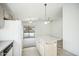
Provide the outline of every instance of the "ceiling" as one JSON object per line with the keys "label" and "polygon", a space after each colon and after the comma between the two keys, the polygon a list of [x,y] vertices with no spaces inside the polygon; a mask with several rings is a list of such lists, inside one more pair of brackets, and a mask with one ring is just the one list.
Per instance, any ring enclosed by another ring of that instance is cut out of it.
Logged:
{"label": "ceiling", "polygon": [[[43,3],[7,3],[6,5],[12,10],[15,15],[15,16],[17,19],[26,20],[29,18],[35,19],[40,18],[44,18],[45,14],[44,16],[45,12],[45,8],[43,7],[45,7]],[[47,3],[47,17],[51,17],[53,19],[57,19],[57,18],[62,16],[62,4],[58,3]]]}

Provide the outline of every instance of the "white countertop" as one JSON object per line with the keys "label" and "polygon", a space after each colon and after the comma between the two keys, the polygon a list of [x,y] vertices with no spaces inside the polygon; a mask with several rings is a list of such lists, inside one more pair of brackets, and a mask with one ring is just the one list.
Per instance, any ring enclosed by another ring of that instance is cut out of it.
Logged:
{"label": "white countertop", "polygon": [[43,40],[41,39],[49,41],[50,39],[50,41],[55,40],[62,40],[59,38],[48,36],[41,36],[36,38]]}
{"label": "white countertop", "polygon": [[0,41],[0,52],[2,52],[7,46],[13,42],[13,40],[7,40],[5,41]]}

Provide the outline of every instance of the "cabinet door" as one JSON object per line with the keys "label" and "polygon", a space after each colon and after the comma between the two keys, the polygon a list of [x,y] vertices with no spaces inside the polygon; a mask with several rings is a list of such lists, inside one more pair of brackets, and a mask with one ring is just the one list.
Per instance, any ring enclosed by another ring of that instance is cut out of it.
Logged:
{"label": "cabinet door", "polygon": [[40,43],[42,44],[39,44],[39,48],[40,46],[39,51],[42,57],[43,55],[44,57],[44,44]]}
{"label": "cabinet door", "polygon": [[36,47],[39,52],[41,56],[44,56],[44,45],[41,41],[37,41],[39,42],[36,42]]}
{"label": "cabinet door", "polygon": [[54,41],[54,43],[46,43],[44,47],[44,52],[45,56],[57,56],[57,45]]}

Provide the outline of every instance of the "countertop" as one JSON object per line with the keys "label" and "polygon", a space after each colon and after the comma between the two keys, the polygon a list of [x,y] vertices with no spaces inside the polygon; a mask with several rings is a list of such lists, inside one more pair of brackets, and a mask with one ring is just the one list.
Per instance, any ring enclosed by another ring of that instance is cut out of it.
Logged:
{"label": "countertop", "polygon": [[53,41],[62,40],[59,38],[48,36],[42,36],[35,38],[39,40],[49,41]]}
{"label": "countertop", "polygon": [[0,41],[0,52],[2,52],[7,46],[13,42],[13,40],[6,40],[4,41]]}

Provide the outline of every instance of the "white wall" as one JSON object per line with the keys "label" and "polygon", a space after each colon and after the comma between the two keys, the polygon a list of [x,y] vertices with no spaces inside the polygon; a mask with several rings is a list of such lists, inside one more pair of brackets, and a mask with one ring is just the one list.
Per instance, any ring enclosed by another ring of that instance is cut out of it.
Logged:
{"label": "white wall", "polygon": [[63,23],[62,17],[60,17],[56,20],[52,20],[54,21],[47,24],[44,24],[44,21],[36,21],[31,24],[31,25],[35,27],[34,29],[35,31],[35,35],[36,37],[40,36],[44,36],[49,35],[54,36],[59,38],[63,38],[63,27],[62,29],[63,24],[62,21]]}
{"label": "white wall", "polygon": [[36,27],[34,28],[36,37],[38,36],[42,36],[43,35],[44,36],[49,34],[50,32],[50,24],[44,24],[44,21],[37,21],[36,23],[35,21],[33,25]]}
{"label": "white wall", "polygon": [[8,20],[6,21],[5,22],[5,27],[1,29],[0,30],[0,40],[14,40],[14,50],[13,48],[14,52],[14,55],[17,56],[21,55],[22,53],[22,44],[23,34],[23,30],[22,26],[21,21],[16,20],[18,21]]}
{"label": "white wall", "polygon": [[64,46],[63,44],[64,49],[65,49],[72,53],[76,55],[79,55],[79,4],[64,4],[63,9],[63,40]]}
{"label": "white wall", "polygon": [[53,36],[60,38],[63,38],[63,29],[62,25],[63,27],[63,22],[62,18],[58,18],[60,19],[54,20],[55,21],[51,22],[50,27],[51,25],[50,30],[50,35]]}

